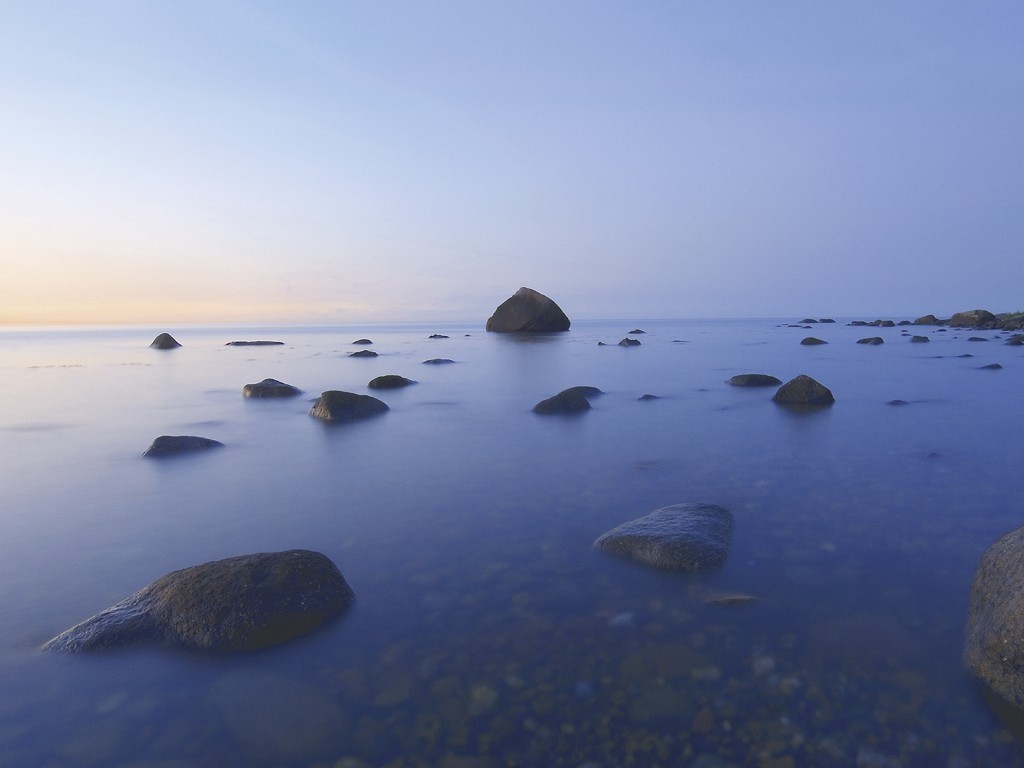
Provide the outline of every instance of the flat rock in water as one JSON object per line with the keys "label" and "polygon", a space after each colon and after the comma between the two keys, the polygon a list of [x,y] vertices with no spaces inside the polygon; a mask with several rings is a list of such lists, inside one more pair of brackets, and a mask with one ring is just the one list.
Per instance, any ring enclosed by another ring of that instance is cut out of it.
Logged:
{"label": "flat rock in water", "polygon": [[733,386],[746,387],[754,387],[777,386],[782,384],[781,380],[771,375],[751,373],[753,374],[742,374],[736,375],[730,378],[727,383]]}
{"label": "flat rock in water", "polygon": [[260,340],[246,341],[235,341],[227,342],[225,346],[262,346],[283,345],[285,342],[268,340]]}
{"label": "flat rock in water", "polygon": [[534,413],[547,415],[552,414],[576,414],[586,412],[592,408],[586,395],[577,387],[564,390],[556,395],[539,402],[531,409]]}
{"label": "flat rock in water", "polygon": [[378,356],[377,352],[370,350],[361,350],[349,354],[348,357],[357,358],[374,358]]}
{"label": "flat rock in water", "polygon": [[815,345],[821,345],[829,343],[823,340],[816,337],[807,337],[801,340],[801,345],[806,345],[810,346]]}
{"label": "flat rock in water", "polygon": [[275,645],[307,633],[342,614],[354,601],[354,594],[337,567],[325,555],[307,550],[292,550],[283,552],[251,554],[215,561],[169,573],[109,608],[58,635],[43,646],[44,650],[79,652],[109,649],[148,643],[153,643],[204,651],[249,651]]}
{"label": "flat rock in water", "polygon": [[593,543],[596,548],[614,555],[635,560],[659,569],[692,572],[702,572],[716,569],[723,564],[727,556],[734,527],[734,518],[730,512],[716,505],[700,503],[688,503],[663,507],[645,516],[623,524],[605,533]]}
{"label": "flat rock in water", "polygon": [[372,345],[373,341],[367,338],[362,338],[356,340],[351,343],[354,345]]}
{"label": "flat rock in water", "polygon": [[161,349],[171,349],[180,347],[182,345],[168,333],[161,333],[153,340],[149,346],[152,348]]}
{"label": "flat rock in water", "polygon": [[880,345],[884,343],[884,339],[881,337],[868,337],[857,340],[857,344],[874,345]]}
{"label": "flat rock in water", "polygon": [[773,401],[782,405],[799,406],[822,406],[834,404],[834,396],[829,389],[812,378],[801,374],[780,387],[773,397]]}
{"label": "flat rock in water", "polygon": [[368,388],[377,389],[392,389],[405,387],[417,383],[416,381],[397,375],[389,374],[376,377],[367,384]]}
{"label": "flat rock in water", "polygon": [[378,399],[371,396],[348,392],[332,390],[323,392],[310,410],[310,415],[331,423],[344,423],[366,418],[389,411],[388,406]]}
{"label": "flat rock in water", "polygon": [[570,320],[553,300],[535,290],[522,286],[516,293],[498,306],[493,314],[486,322],[486,330],[496,332],[557,332],[570,330]]}
{"label": "flat rock in water", "polygon": [[272,398],[291,397],[301,394],[301,390],[293,386],[271,378],[267,378],[257,383],[243,385],[243,394],[246,397],[259,398]]}
{"label": "flat rock in water", "polygon": [[1024,526],[1006,534],[993,544],[983,553],[972,583],[966,632],[964,658],[971,670],[999,696],[1019,707],[1024,705]]}
{"label": "flat rock in water", "polygon": [[426,360],[421,364],[438,365],[451,364],[455,362],[454,360],[445,358],[435,358]]}
{"label": "flat rock in water", "polygon": [[185,435],[181,436],[165,436],[158,436],[143,453],[143,456],[152,457],[160,457],[197,451],[224,446],[220,441],[198,436]]}

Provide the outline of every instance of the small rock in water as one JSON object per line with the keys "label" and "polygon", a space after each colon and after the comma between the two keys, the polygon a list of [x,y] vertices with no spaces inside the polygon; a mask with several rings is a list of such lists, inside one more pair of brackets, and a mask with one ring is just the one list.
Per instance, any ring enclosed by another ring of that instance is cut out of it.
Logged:
{"label": "small rock in water", "polygon": [[270,398],[291,397],[301,394],[301,390],[291,385],[284,383],[272,378],[268,378],[256,383],[243,385],[243,396],[255,398]]}
{"label": "small rock in water", "polygon": [[376,377],[367,384],[368,388],[377,389],[392,389],[405,387],[417,383],[417,382],[395,374],[389,374]]}
{"label": "small rock in water", "polygon": [[724,563],[730,546],[734,523],[733,514],[715,504],[690,503],[663,507],[647,515],[625,523],[605,533],[594,542],[595,547],[611,554],[635,560],[663,570],[698,572],[716,569]]}
{"label": "small rock in water", "polygon": [[371,396],[342,391],[331,390],[323,392],[310,411],[310,415],[325,421],[335,423],[345,423],[369,417],[386,412],[390,409],[385,403]]}
{"label": "small rock in water", "polygon": [[801,345],[806,345],[810,346],[827,344],[828,342],[818,338],[814,337],[807,337],[800,341]]}
{"label": "small rock in water", "polygon": [[641,334],[645,334],[646,332],[641,329],[637,328],[630,331],[629,334],[634,335]]}
{"label": "small rock in water", "polygon": [[622,339],[617,345],[627,347],[634,346],[640,346],[641,342],[636,339],[632,339],[627,337]]}
{"label": "small rock in water", "polygon": [[223,446],[221,442],[209,438],[186,435],[184,436],[158,436],[143,453],[143,456],[158,457],[173,455]]}
{"label": "small rock in water", "polygon": [[165,332],[160,334],[151,342],[150,347],[158,349],[173,349],[181,346],[182,345],[169,334]]}
{"label": "small rock in water", "polygon": [[736,375],[727,380],[727,383],[733,386],[744,387],[754,387],[777,386],[782,384],[781,380],[773,376],[765,374],[750,373]]}
{"label": "small rock in water", "polygon": [[352,342],[353,345],[372,345],[373,343],[371,339],[365,338],[361,338]]}
{"label": "small rock in water", "polygon": [[436,334],[432,334],[427,338],[432,339],[447,339],[450,337],[448,336],[443,334],[435,333]]}
{"label": "small rock in water", "polygon": [[546,415],[555,414],[577,414],[585,412],[591,409],[590,403],[586,396],[579,389],[574,387],[563,391],[551,397],[537,403],[532,409],[534,413]]}
{"label": "small rock in water", "polygon": [[799,375],[782,386],[773,397],[773,401],[782,405],[803,406],[826,406],[834,403],[834,396],[830,390],[809,376]]}
{"label": "small rock in water", "polygon": [[900,399],[895,399],[887,402],[890,405],[897,406],[908,405],[910,402]]}
{"label": "small rock in water", "polygon": [[348,357],[355,358],[374,358],[378,356],[377,352],[370,350],[362,350],[349,354]]}
{"label": "small rock in water", "polygon": [[659,396],[651,394],[644,394],[637,399],[642,402],[656,400],[661,399]]}
{"label": "small rock in water", "polygon": [[884,343],[884,339],[881,337],[868,337],[860,339],[855,343],[861,344],[870,345],[880,345]]}
{"label": "small rock in water", "polygon": [[915,335],[910,338],[911,343],[927,343],[931,340],[925,336]]}
{"label": "small rock in water", "polygon": [[253,341],[235,341],[227,342],[225,346],[261,346],[282,345],[285,343],[280,341],[260,340],[255,340]]}
{"label": "small rock in water", "polygon": [[454,360],[445,358],[435,358],[426,360],[421,364],[438,365],[451,364],[455,362]]}
{"label": "small rock in water", "polygon": [[1000,370],[1004,367],[998,363],[993,363],[987,365],[981,366],[980,369],[985,370]]}

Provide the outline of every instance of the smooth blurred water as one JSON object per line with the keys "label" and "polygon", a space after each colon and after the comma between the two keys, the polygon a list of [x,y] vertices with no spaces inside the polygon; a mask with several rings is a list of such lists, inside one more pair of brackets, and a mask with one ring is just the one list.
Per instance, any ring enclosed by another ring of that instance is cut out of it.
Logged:
{"label": "smooth blurred water", "polygon": [[[999,341],[967,342],[968,332],[925,330],[932,343],[912,345],[899,328],[850,328],[841,321],[806,331],[769,320],[644,322],[640,347],[616,346],[634,324],[579,321],[568,334],[523,337],[485,333],[476,325],[321,328],[175,328],[11,329],[0,332],[0,456],[0,766],[259,766],[752,765],[949,766],[1015,766],[1024,758],[1015,729],[996,715],[961,664],[969,583],[981,552],[1002,533],[1024,523],[1019,400],[1024,353]],[[91,657],[42,654],[40,643],[171,570],[232,555],[293,548],[321,550],[336,562],[358,595],[358,605],[337,624],[292,644],[248,656],[202,657],[150,648]],[[604,530],[670,503],[719,503],[737,517],[734,546],[724,569],[705,577],[661,573],[607,557],[590,546]],[[420,382],[406,389],[373,392],[392,409],[380,419],[328,426],[307,415],[312,399],[328,388],[364,392],[371,377],[392,372]],[[725,379],[746,372],[813,376],[834,391],[837,403],[821,412],[795,413],[771,403],[772,390],[732,388]],[[602,388],[592,411],[572,418],[531,414],[536,402],[575,384]],[[223,449],[165,460],[142,459],[142,451],[160,434],[196,434],[223,441]],[[240,388],[269,376],[300,387],[305,395],[285,401],[244,399]],[[707,606],[706,597],[736,592],[758,597],[754,606]],[[359,337],[371,337],[376,359],[349,359]],[[147,347],[165,329],[184,345],[165,352]],[[235,340],[279,339],[283,346],[229,347]],[[798,341],[811,333],[831,343],[807,348]],[[853,343],[872,334],[886,338],[881,347]],[[422,365],[437,356],[456,364]]]}

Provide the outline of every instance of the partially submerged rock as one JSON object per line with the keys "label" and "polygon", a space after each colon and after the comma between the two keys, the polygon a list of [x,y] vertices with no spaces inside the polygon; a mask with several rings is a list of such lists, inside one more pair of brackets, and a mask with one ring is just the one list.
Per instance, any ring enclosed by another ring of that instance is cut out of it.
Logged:
{"label": "partially submerged rock", "polygon": [[352,342],[353,345],[372,345],[373,343],[371,339],[365,338],[361,338]]}
{"label": "partially submerged rock", "polygon": [[918,335],[913,335],[910,339],[910,343],[929,343],[930,341],[929,337]]}
{"label": "partially submerged rock", "polygon": [[663,507],[645,516],[625,523],[605,533],[594,542],[595,547],[611,554],[631,559],[664,570],[699,572],[714,570],[723,564],[727,556],[734,526],[734,519],[731,513],[715,504],[688,503]]}
{"label": "partially submerged rock", "polygon": [[1024,706],[1024,526],[1004,535],[983,553],[972,582],[965,642],[964,659],[972,671],[1003,699],[1019,707]]}
{"label": "partially submerged rock", "polygon": [[268,378],[257,383],[247,384],[243,386],[243,394],[245,397],[260,398],[272,398],[291,397],[301,394],[301,390],[291,385],[284,383],[272,378]]}
{"label": "partially submerged rock", "polygon": [[454,360],[446,358],[434,358],[423,361],[422,365],[423,364],[436,365],[440,365],[451,364],[455,362]]}
{"label": "partially submerged rock", "polygon": [[345,423],[358,420],[380,414],[389,410],[388,406],[378,399],[371,396],[343,391],[332,390],[323,392],[310,410],[310,415],[325,421],[335,423]]}
{"label": "partially submerged rock", "polygon": [[532,412],[539,414],[576,414],[591,410],[591,405],[583,387],[574,387],[565,390],[551,397],[539,402],[533,407]]}
{"label": "partially submerged rock", "polygon": [[394,374],[388,374],[376,377],[367,384],[368,388],[377,389],[392,389],[405,387],[417,383],[416,381]]}
{"label": "partially submerged rock", "polygon": [[754,387],[777,386],[782,384],[781,380],[771,375],[752,373],[750,374],[742,374],[736,375],[730,378],[727,383],[733,386],[746,387]]}
{"label": "partially submerged rock", "polygon": [[880,345],[884,343],[884,339],[881,337],[868,337],[857,340],[857,344],[874,345]]}
{"label": "partially submerged rock", "polygon": [[807,345],[807,346],[828,344],[828,342],[816,337],[806,337],[800,341],[801,345]]}
{"label": "partially submerged rock", "polygon": [[257,340],[249,341],[244,340],[240,341],[235,341],[227,342],[225,346],[262,346],[283,345],[285,342],[268,340]]}
{"label": "partially submerged rock", "polygon": [[639,340],[626,337],[622,339],[617,345],[627,347],[634,346],[639,346],[642,344]]}
{"label": "partially submerged rock", "polygon": [[516,293],[498,306],[493,314],[486,322],[486,330],[496,332],[556,332],[570,330],[570,320],[553,300],[535,290],[522,286]]}
{"label": "partially submerged rock", "polygon": [[187,435],[175,436],[158,436],[143,453],[143,456],[152,457],[161,457],[209,449],[224,446],[220,441],[204,437]]}
{"label": "partially submerged rock", "polygon": [[797,406],[822,406],[834,404],[834,396],[829,389],[812,378],[808,376],[801,374],[780,387],[773,397],[773,401],[782,405]]}
{"label": "partially submerged rock", "polygon": [[979,309],[975,309],[955,313],[949,320],[950,327],[971,327],[983,325],[987,323],[995,323],[997,319],[995,315],[987,310]]}
{"label": "partially submerged rock", "polygon": [[151,342],[150,347],[158,349],[171,349],[180,347],[182,345],[168,333],[165,332],[160,334]]}
{"label": "partially submerged rock", "polygon": [[366,349],[351,353],[347,357],[356,358],[374,358],[378,356],[377,352],[370,350],[364,350]]}
{"label": "partially submerged rock", "polygon": [[206,651],[249,651],[275,645],[309,632],[340,615],[354,602],[354,594],[337,567],[325,555],[307,550],[292,550],[283,552],[251,554],[215,561],[169,573],[118,603],[58,635],[43,646],[44,650],[74,652],[102,650],[146,643],[154,643]]}

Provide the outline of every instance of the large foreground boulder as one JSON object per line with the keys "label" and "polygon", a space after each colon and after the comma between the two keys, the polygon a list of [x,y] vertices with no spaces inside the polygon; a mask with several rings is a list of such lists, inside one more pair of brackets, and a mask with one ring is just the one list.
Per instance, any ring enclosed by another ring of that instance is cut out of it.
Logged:
{"label": "large foreground boulder", "polygon": [[636,560],[659,569],[692,572],[710,571],[721,566],[727,557],[734,526],[734,519],[731,513],[717,505],[701,503],[688,503],[663,507],[645,516],[623,524],[605,533],[594,542],[595,547],[611,554]]}
{"label": "large foreground boulder", "polygon": [[331,390],[323,392],[310,410],[310,415],[328,422],[337,423],[344,423],[366,418],[389,411],[388,406],[383,402],[371,396],[348,392]]}
{"label": "large foreground boulder", "polygon": [[146,643],[154,643],[205,651],[249,651],[275,645],[309,632],[340,615],[353,603],[355,595],[336,566],[325,555],[307,550],[292,550],[283,552],[250,554],[206,563],[167,574],[123,600],[53,638],[42,647],[46,650],[73,652],[101,650]]}
{"label": "large foreground boulder", "polygon": [[834,403],[834,396],[829,389],[812,378],[802,374],[782,385],[773,397],[773,401],[780,404],[790,406],[826,406]]}
{"label": "large foreground boulder", "polygon": [[982,556],[972,583],[966,632],[964,658],[971,670],[1002,698],[1018,706],[1024,706],[1024,527],[1013,530],[1002,537],[988,548]]}
{"label": "large foreground boulder", "polygon": [[570,330],[570,320],[553,300],[535,290],[522,286],[516,293],[498,306],[486,324],[486,331],[503,332],[556,332]]}

